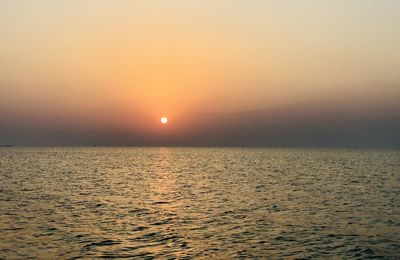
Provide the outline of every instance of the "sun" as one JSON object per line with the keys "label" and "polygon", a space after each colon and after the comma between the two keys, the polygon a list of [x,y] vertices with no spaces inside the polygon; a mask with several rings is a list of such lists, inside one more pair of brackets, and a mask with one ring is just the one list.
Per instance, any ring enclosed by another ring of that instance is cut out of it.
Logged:
{"label": "sun", "polygon": [[166,124],[168,121],[167,117],[162,117],[161,119],[161,123],[164,124]]}

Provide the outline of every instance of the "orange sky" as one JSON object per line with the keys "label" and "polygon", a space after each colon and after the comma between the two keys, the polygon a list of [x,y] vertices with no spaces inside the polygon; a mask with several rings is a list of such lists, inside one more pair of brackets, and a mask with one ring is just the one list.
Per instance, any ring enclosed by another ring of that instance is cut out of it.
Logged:
{"label": "orange sky", "polygon": [[159,132],[159,118],[164,115],[170,118],[171,123],[185,125],[197,116],[207,124],[208,114],[220,115],[324,103],[333,109],[344,102],[346,106],[359,108],[395,104],[400,101],[399,75],[400,61],[400,19],[397,12],[400,8],[399,1],[355,1],[134,1],[1,1],[0,6],[0,85],[0,117],[53,123],[58,120],[72,122],[78,126],[91,125],[106,126],[123,130]]}

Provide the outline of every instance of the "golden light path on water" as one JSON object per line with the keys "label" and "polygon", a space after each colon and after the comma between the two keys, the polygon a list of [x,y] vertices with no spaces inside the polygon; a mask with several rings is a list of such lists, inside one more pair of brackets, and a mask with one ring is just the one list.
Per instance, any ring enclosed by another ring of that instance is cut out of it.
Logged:
{"label": "golden light path on water", "polygon": [[331,149],[264,149],[220,148],[0,148],[0,195],[1,199],[0,216],[0,257],[5,259],[42,257],[55,259],[88,258],[199,258],[208,259],[233,258],[324,258],[328,257],[351,258],[369,258],[373,256],[396,259],[399,254],[400,220],[398,212],[400,183],[398,151],[372,150],[366,151]]}

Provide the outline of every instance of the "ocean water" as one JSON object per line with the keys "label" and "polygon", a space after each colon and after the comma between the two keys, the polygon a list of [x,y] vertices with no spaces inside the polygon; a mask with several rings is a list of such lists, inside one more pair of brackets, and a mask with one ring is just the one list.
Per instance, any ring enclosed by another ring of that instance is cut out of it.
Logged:
{"label": "ocean water", "polygon": [[326,258],[355,258],[361,259],[377,257],[392,259],[400,259],[400,152],[385,150],[294,149],[184,148],[0,148],[0,259],[73,259],[86,258],[193,259]]}

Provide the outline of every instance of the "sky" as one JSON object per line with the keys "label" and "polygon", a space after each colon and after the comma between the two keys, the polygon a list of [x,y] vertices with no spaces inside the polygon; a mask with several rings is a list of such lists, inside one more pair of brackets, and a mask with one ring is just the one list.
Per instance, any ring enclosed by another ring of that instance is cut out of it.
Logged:
{"label": "sky", "polygon": [[[0,143],[21,146],[83,146],[87,145],[190,146],[352,147],[400,147],[400,17],[400,1],[380,0],[310,0],[298,1],[192,0],[116,1],[64,0],[12,1],[0,0]],[[168,117],[168,124],[162,125],[159,120],[163,116]]]}

